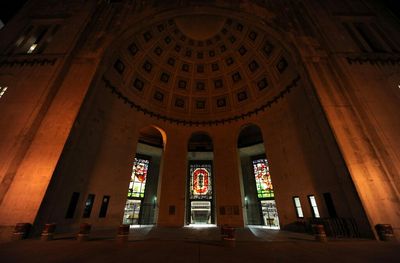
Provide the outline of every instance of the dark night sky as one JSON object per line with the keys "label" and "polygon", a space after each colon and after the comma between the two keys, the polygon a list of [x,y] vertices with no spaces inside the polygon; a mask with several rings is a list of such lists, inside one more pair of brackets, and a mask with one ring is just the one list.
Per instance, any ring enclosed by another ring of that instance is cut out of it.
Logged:
{"label": "dark night sky", "polygon": [[[0,20],[1,20],[6,24],[23,5],[27,0],[1,0],[0,7]],[[390,9],[400,18],[400,0],[375,0],[385,4]],[[342,0],[338,0],[336,1],[340,1]]]}

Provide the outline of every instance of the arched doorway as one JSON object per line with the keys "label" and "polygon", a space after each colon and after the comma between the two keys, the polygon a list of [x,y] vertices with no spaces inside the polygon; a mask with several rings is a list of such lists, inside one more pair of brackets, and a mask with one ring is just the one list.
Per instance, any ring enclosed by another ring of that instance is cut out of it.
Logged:
{"label": "arched doorway", "polygon": [[[228,13],[222,10],[216,9],[209,15],[205,16],[194,13],[190,10],[180,10],[184,13],[161,13],[155,20],[144,21],[139,28],[133,24],[123,33],[113,49],[115,53],[107,57],[108,66],[102,77],[101,81],[107,89],[127,106],[131,108],[136,121],[144,120],[172,130],[175,136],[180,137],[168,148],[168,161],[164,164],[173,163],[170,169],[165,169],[163,174],[168,174],[163,181],[163,191],[162,206],[160,210],[160,225],[178,225],[191,224],[191,206],[189,185],[190,165],[209,160],[211,169],[225,162],[208,157],[204,160],[193,158],[186,163],[185,156],[186,139],[183,143],[179,139],[192,133],[194,129],[204,129],[215,135],[222,133],[218,130],[233,125],[238,126],[251,121],[260,123],[258,119],[268,117],[267,113],[281,101],[293,93],[292,89],[299,89],[303,78],[299,72],[296,58],[282,36],[267,25],[254,20],[249,16]],[[218,204],[219,219],[237,216],[243,222],[239,212],[242,204],[238,193],[234,201],[217,197],[222,204]],[[191,35],[199,30],[187,30],[187,25],[192,25],[194,16],[200,17],[198,27],[203,28],[204,17],[213,18],[215,23],[222,26],[208,32],[207,37]],[[236,138],[232,138],[232,156],[236,157],[235,146]],[[229,177],[215,182],[225,190],[224,182]],[[220,156],[217,144],[214,144],[216,157]],[[238,173],[238,164],[230,165]],[[222,167],[217,173],[225,174]],[[204,151],[200,149],[196,153]],[[261,218],[257,224],[261,224]],[[287,206],[281,205],[282,209]]]}
{"label": "arched doorway", "polygon": [[212,139],[205,133],[199,132],[192,135],[188,143],[188,166],[187,189],[187,204],[186,223],[192,225],[201,225],[214,224],[215,220],[214,211],[213,167],[213,146]]}
{"label": "arched doorway", "polygon": [[123,222],[124,224],[135,225],[151,225],[156,223],[158,211],[158,204],[157,200],[158,194],[158,186],[160,166],[164,143],[163,137],[161,133],[157,128],[151,126],[141,129],[135,156],[133,161],[131,177],[128,190],[127,199],[124,211]]}
{"label": "arched doorway", "polygon": [[265,151],[263,142],[262,133],[259,127],[255,125],[248,125],[241,130],[238,140],[238,150],[240,158],[241,171],[243,176],[244,210],[245,220],[248,225],[262,225],[272,229],[279,229],[280,227],[278,213],[275,200],[275,194],[270,171],[269,164]]}

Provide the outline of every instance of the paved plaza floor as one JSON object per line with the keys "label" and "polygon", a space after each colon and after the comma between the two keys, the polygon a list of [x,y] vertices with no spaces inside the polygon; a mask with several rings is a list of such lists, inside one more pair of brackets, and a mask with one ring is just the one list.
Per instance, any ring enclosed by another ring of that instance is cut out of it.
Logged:
{"label": "paved plaza floor", "polygon": [[312,235],[270,230],[254,227],[239,229],[236,233],[236,241],[233,247],[224,245],[220,239],[219,230],[215,228],[202,229],[188,228],[158,228],[145,227],[141,228],[131,229],[128,242],[117,242],[115,238],[105,231],[92,234],[89,240],[80,242],[75,239],[73,235],[57,235],[53,241],[42,241],[38,239],[29,239],[18,241],[0,243],[0,262],[138,262],[202,262],[206,263],[223,262],[341,262],[395,262],[400,263],[400,242],[381,242],[372,240],[354,239],[331,239],[325,243],[315,242]]}

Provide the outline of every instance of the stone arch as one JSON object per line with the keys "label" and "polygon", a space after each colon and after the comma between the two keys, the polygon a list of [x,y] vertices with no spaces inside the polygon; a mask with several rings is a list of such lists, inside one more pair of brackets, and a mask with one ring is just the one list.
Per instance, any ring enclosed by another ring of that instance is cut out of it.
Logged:
{"label": "stone arch", "polygon": [[160,191],[159,182],[161,181],[162,161],[163,154],[166,138],[166,133],[160,128],[154,125],[149,125],[139,129],[138,139],[128,191],[128,195],[124,210],[123,223],[133,225],[153,225],[157,223],[158,209],[158,203]]}
{"label": "stone arch", "polygon": [[[238,131],[237,138],[238,148],[243,147],[246,145],[252,145],[263,142],[263,135],[261,127],[256,124],[252,123],[248,123],[246,124],[241,126],[239,130]],[[243,139],[247,139],[241,137],[250,137],[251,140],[243,141]],[[242,139],[243,142],[241,142]]]}
{"label": "stone arch", "polygon": [[192,133],[188,140],[188,150],[190,153],[191,149],[193,151],[213,151],[213,141],[211,136],[209,133],[202,131],[197,131]]}
{"label": "stone arch", "polygon": [[167,134],[165,130],[156,125],[151,124],[140,128],[139,131],[139,140],[142,138],[146,137],[150,140],[152,136],[156,141],[150,144],[154,144],[161,148],[165,149],[164,148],[167,142]]}
{"label": "stone arch", "polygon": [[186,224],[192,225],[196,226],[200,224],[215,224],[215,200],[213,162],[213,142],[211,137],[207,132],[197,131],[192,133],[188,141],[188,170],[186,191],[187,195],[186,202]]}
{"label": "stone arch", "polygon": [[272,183],[268,159],[264,145],[262,130],[258,125],[249,123],[241,127],[237,145],[239,154],[241,171],[242,173],[242,192],[244,196],[244,209],[243,213],[245,218],[245,222],[249,225],[263,225],[269,228],[276,229],[280,228],[278,213],[275,200],[275,191]]}

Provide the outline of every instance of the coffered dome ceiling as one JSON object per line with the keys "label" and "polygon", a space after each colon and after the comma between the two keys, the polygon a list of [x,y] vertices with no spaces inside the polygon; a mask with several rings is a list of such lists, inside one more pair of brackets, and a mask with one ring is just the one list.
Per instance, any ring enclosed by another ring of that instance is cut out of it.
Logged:
{"label": "coffered dome ceiling", "polygon": [[116,95],[133,108],[155,117],[185,123],[216,123],[235,120],[252,114],[271,106],[275,102],[289,92],[299,78],[289,54],[276,40],[260,27],[230,18],[208,15],[197,15],[193,16],[182,16],[156,23],[138,32],[118,49],[115,59],[103,77],[106,84]]}

